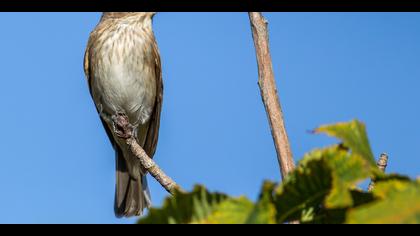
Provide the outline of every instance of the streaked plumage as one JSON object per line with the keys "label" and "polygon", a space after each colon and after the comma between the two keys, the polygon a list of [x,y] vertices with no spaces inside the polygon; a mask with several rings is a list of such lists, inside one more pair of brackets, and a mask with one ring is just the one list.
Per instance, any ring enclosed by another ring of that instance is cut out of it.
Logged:
{"label": "streaked plumage", "polygon": [[119,112],[125,113],[128,117],[130,122],[135,128],[137,140],[151,158],[155,154],[158,136],[163,87],[162,83],[160,57],[152,29],[152,18],[155,13],[143,12],[111,12],[103,14],[99,23],[90,35],[85,55],[84,68],[88,81],[89,89],[104,126],[116,152],[117,179],[116,183],[115,212],[117,216],[126,216],[141,215],[144,208],[150,207],[150,194],[147,187],[145,172],[140,166],[138,159],[131,154],[124,141],[113,134],[112,129],[112,116]]}

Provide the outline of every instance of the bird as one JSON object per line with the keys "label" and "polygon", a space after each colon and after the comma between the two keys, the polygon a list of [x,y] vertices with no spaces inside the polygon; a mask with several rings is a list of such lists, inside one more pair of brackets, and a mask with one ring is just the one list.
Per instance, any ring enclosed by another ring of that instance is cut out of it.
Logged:
{"label": "bird", "polygon": [[105,130],[115,151],[116,161],[116,182],[114,206],[114,211],[117,218],[143,215],[144,209],[151,207],[151,199],[146,177],[147,172],[141,165],[139,161],[131,152],[125,141],[113,132],[113,117],[120,113],[126,115],[130,124],[133,128],[134,137],[151,159],[156,150],[158,140],[163,94],[163,87],[160,54],[152,27],[152,21],[156,12],[103,12],[99,22],[90,34],[84,56],[84,71],[87,79],[89,91]]}

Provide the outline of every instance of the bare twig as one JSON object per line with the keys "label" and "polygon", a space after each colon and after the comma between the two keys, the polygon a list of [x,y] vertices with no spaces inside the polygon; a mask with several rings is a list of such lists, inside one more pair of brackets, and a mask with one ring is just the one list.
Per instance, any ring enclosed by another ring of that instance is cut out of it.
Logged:
{"label": "bare twig", "polygon": [[[388,158],[389,158],[387,154],[386,153],[382,153],[380,156],[379,160],[377,161],[377,165],[379,169],[383,172],[385,173],[388,162]],[[372,179],[368,187],[368,191],[371,192],[373,190],[375,183],[374,179],[373,181]]]}
{"label": "bare twig", "polygon": [[268,118],[277,154],[278,161],[280,166],[282,179],[284,179],[287,174],[294,169],[295,166],[289,142],[284,123],[283,115],[277,92],[273,71],[269,47],[267,27],[267,22],[259,12],[249,12],[249,16],[251,24],[252,33],[256,52],[258,67],[259,78],[258,82],[262,98]]}
{"label": "bare twig", "polygon": [[127,144],[134,155],[139,159],[141,164],[143,168],[147,170],[169,193],[174,194],[177,190],[182,191],[179,185],[163,172],[159,167],[146,153],[143,148],[139,145],[134,137],[132,132],[133,128],[129,122],[128,117],[124,114],[118,114],[113,117],[114,127],[114,132],[121,138],[125,139]]}

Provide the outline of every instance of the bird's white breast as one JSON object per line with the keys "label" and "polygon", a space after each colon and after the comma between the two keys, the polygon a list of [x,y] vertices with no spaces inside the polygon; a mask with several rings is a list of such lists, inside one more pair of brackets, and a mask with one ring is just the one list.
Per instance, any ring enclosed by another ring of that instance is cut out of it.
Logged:
{"label": "bird's white breast", "polygon": [[140,28],[122,24],[118,28],[110,37],[104,39],[103,43],[96,53],[96,68],[92,85],[92,94],[97,98],[96,102],[101,113],[112,115],[118,112],[123,112],[128,115],[131,123],[135,125],[144,124],[150,117],[154,107],[156,93],[155,60],[151,55],[153,43],[149,38],[141,36]]}

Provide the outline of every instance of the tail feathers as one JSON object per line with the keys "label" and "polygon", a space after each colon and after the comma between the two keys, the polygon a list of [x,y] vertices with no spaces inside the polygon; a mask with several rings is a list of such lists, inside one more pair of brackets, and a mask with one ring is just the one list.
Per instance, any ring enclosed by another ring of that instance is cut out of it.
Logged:
{"label": "tail feathers", "polygon": [[140,179],[135,179],[131,177],[127,169],[126,163],[122,155],[117,155],[117,167],[116,171],[117,173],[115,201],[114,207],[115,215],[118,217],[126,217],[137,216],[142,215],[144,208],[150,208],[151,202],[150,193],[148,189],[146,176],[142,175]]}

